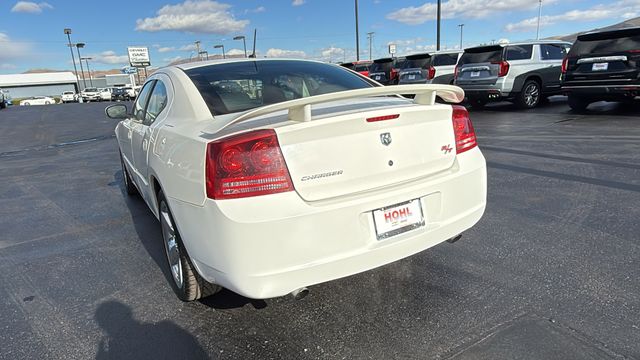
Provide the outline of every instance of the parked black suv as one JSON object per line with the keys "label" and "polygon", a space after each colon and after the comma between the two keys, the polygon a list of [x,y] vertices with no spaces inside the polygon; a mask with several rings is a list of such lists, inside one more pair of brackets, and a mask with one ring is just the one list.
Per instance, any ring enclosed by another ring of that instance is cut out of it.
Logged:
{"label": "parked black suv", "polygon": [[590,103],[598,101],[631,101],[640,94],[640,27],[619,30],[585,34],[578,36],[577,40],[564,60],[562,68],[562,90],[568,97],[569,106],[576,111],[583,111]]}
{"label": "parked black suv", "polygon": [[398,84],[399,78],[399,70],[403,65],[405,58],[383,58],[374,60],[369,69],[369,77],[374,80],[384,85],[394,85]]}
{"label": "parked black suv", "polygon": [[111,100],[114,101],[126,101],[130,100],[130,97],[128,93],[125,88],[113,88],[111,95]]}

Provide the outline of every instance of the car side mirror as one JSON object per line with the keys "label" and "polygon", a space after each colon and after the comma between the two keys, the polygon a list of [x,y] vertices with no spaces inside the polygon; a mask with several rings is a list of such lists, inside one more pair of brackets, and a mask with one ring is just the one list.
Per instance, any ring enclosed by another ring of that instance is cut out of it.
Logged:
{"label": "car side mirror", "polygon": [[114,104],[116,105],[111,105],[105,108],[105,113],[109,118],[114,119],[120,119],[118,120],[126,119],[128,116],[127,109],[126,105],[120,104]]}

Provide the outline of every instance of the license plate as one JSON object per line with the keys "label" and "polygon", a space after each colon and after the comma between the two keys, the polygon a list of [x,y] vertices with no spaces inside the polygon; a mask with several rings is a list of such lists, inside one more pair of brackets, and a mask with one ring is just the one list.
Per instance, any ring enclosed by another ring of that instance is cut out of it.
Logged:
{"label": "license plate", "polygon": [[416,76],[417,75],[408,75],[408,79],[411,80],[415,80]]}
{"label": "license plate", "polygon": [[470,73],[470,77],[478,77],[480,76],[480,72],[478,71],[474,71]]}
{"label": "license plate", "polygon": [[381,76],[375,76],[375,80],[380,80],[381,78]]}
{"label": "license plate", "polygon": [[424,226],[425,222],[420,200],[416,199],[410,201],[390,206],[373,211],[373,217],[377,239],[383,240],[402,233]]}
{"label": "license plate", "polygon": [[604,71],[608,70],[608,63],[594,63],[592,66],[592,71]]}

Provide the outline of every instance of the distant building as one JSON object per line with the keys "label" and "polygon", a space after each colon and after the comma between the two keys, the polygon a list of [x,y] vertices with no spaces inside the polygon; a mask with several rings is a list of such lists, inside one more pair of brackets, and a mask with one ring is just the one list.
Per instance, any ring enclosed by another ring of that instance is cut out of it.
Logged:
{"label": "distant building", "polygon": [[12,98],[22,98],[34,96],[60,96],[63,91],[78,91],[75,75],[71,72],[54,72],[50,73],[40,73],[18,74],[0,75],[0,88],[8,92]]}

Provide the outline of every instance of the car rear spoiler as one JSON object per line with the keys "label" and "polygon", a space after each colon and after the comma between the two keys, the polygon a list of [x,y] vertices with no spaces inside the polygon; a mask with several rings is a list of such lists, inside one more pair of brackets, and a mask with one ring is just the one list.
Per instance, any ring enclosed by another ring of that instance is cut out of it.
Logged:
{"label": "car rear spoiler", "polygon": [[348,99],[376,96],[402,95],[415,95],[413,102],[420,105],[435,105],[436,95],[447,102],[458,103],[462,101],[465,95],[463,90],[459,87],[450,85],[430,84],[417,84],[413,85],[401,85],[386,87],[376,87],[343,91],[307,97],[265,106],[247,112],[241,115],[222,126],[219,131],[231,125],[239,123],[247,120],[279,111],[288,110],[288,119],[292,121],[301,122],[312,121],[311,110],[312,105]]}

